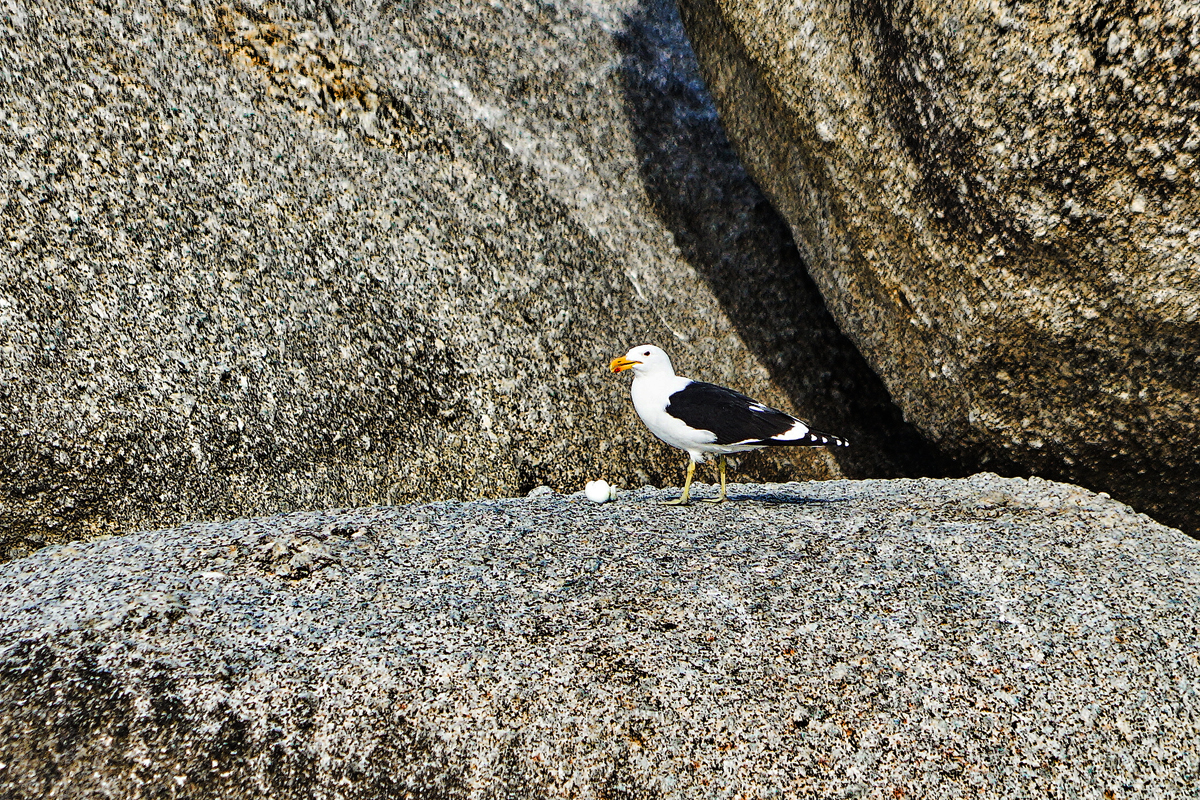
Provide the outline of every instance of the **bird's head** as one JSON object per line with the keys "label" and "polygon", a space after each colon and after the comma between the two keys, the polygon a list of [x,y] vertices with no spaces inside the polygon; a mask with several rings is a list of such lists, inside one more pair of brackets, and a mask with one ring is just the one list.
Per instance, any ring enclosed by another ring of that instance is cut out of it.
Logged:
{"label": "bird's head", "polygon": [[673,376],[674,372],[670,359],[664,350],[653,345],[646,344],[631,348],[624,356],[614,359],[610,364],[610,370],[614,373],[618,373],[631,368],[635,376],[640,375],[664,372]]}

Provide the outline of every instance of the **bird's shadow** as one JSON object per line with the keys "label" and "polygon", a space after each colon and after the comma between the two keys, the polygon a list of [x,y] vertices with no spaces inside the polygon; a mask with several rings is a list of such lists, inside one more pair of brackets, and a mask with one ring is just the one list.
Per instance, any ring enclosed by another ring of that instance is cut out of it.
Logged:
{"label": "bird's shadow", "polygon": [[853,477],[947,476],[962,473],[963,468],[944,456],[907,422],[882,383],[849,339],[838,330],[796,247],[789,228],[742,167],[738,155],[724,134],[673,0],[642,0],[615,36],[622,55],[621,73],[625,102],[638,151],[642,181],[657,214],[672,233],[682,253],[716,297],[746,345],[770,372],[772,380],[787,393],[794,409],[817,427],[849,438],[854,446],[832,452],[844,474]]}
{"label": "bird's shadow", "polygon": [[689,506],[709,507],[718,508],[754,503],[765,505],[807,505],[851,502],[854,498],[849,497],[837,498],[819,498],[805,497],[792,494],[774,492],[772,493],[738,494],[728,493],[726,503],[714,504],[707,502],[708,498],[698,496],[692,497]]}
{"label": "bird's shadow", "polygon": [[755,502],[767,505],[807,505],[841,503],[850,502],[854,498],[811,498],[775,493],[763,495],[728,496],[730,501],[739,502]]}

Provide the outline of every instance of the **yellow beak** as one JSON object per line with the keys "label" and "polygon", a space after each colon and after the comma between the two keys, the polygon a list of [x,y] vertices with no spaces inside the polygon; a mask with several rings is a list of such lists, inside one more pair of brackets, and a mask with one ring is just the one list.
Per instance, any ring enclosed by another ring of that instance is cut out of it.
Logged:
{"label": "yellow beak", "polygon": [[642,362],[629,360],[623,357],[618,357],[610,363],[610,371],[615,374],[630,368],[633,366]]}

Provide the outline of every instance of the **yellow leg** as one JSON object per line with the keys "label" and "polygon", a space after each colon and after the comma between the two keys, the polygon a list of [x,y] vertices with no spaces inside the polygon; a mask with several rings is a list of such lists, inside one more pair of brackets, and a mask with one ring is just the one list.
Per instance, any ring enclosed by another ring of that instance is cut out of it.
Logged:
{"label": "yellow leg", "polygon": [[712,499],[704,499],[702,502],[717,504],[727,501],[726,492],[726,457],[722,454],[719,458],[718,470],[720,483],[720,492],[718,498]]}
{"label": "yellow leg", "polygon": [[695,466],[695,462],[689,459],[683,490],[680,498],[670,501],[663,501],[662,504],[671,505],[688,505],[689,499],[690,485],[694,476]]}

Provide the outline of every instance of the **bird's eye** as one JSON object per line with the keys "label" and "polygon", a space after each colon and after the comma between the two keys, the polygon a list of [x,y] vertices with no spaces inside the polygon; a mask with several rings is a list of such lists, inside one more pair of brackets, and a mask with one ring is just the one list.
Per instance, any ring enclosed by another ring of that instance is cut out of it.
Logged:
{"label": "bird's eye", "polygon": [[642,355],[647,357],[651,355],[650,351],[645,351]]}

